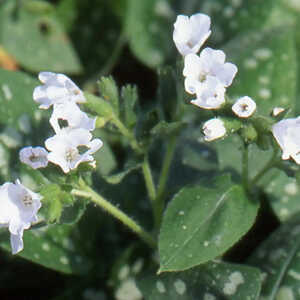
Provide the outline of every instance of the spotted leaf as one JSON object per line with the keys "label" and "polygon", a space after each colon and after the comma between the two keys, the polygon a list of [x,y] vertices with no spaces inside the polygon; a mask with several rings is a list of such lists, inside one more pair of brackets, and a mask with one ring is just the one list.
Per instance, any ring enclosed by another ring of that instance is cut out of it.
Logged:
{"label": "spotted leaf", "polygon": [[145,274],[137,282],[140,289],[147,300],[196,300],[200,299],[207,300],[222,300],[226,299],[235,300],[245,299],[252,300],[257,300],[259,296],[261,286],[260,273],[257,269],[251,267],[220,262],[212,262],[185,272],[175,273],[166,273],[159,276],[152,274]]}

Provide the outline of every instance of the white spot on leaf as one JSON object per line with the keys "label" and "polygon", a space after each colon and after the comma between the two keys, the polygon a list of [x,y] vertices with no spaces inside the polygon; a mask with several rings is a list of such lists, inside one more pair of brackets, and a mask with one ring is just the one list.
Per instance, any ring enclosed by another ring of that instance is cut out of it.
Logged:
{"label": "white spot on leaf", "polygon": [[159,281],[156,282],[156,287],[160,294],[161,293],[165,293],[166,291],[166,290],[165,286],[163,282],[159,280]]}
{"label": "white spot on leaf", "polygon": [[186,285],[182,280],[178,279],[174,282],[174,286],[176,291],[179,295],[183,295],[186,291]]}

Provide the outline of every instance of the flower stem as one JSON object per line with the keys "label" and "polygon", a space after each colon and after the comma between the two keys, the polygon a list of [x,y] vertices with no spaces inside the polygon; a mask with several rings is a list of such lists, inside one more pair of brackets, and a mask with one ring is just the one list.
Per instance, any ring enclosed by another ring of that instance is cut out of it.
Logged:
{"label": "flower stem", "polygon": [[155,202],[156,196],[156,190],[153,179],[149,163],[148,156],[146,155],[145,154],[144,159],[142,164],[142,168],[146,186],[150,200],[151,200],[153,206],[155,205],[154,200]]}
{"label": "flower stem", "polygon": [[138,143],[134,136],[122,122],[117,117],[113,117],[112,121],[122,134],[128,139],[133,150],[138,154],[142,154],[143,152],[143,150]]}
{"label": "flower stem", "polygon": [[156,248],[156,242],[151,235],[147,232],[139,225],[132,219],[119,209],[89,187],[85,185],[78,189],[73,189],[71,193],[75,196],[83,197],[88,198],[92,201],[98,205],[103,209],[119,220],[125,225],[129,228],[135,233],[145,242],[152,248]]}
{"label": "flower stem", "polygon": [[249,191],[249,157],[248,144],[244,144],[244,148],[242,154],[242,179],[243,185],[246,191]]}
{"label": "flower stem", "polygon": [[164,202],[165,190],[169,174],[169,172],[172,160],[175,152],[177,140],[175,135],[172,135],[170,139],[167,144],[167,147],[163,162],[162,168],[159,180],[157,192],[156,203],[156,213],[159,217],[159,218],[156,223],[156,228],[159,228],[161,222],[162,214],[164,207]]}

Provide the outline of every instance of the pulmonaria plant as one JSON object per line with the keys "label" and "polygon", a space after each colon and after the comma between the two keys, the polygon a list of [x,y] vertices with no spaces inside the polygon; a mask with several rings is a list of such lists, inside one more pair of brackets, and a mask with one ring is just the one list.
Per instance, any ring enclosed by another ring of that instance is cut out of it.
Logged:
{"label": "pulmonaria plant", "polygon": [[220,138],[225,136],[226,132],[226,129],[223,121],[217,118],[215,118],[210,120],[209,120],[204,123],[203,128],[204,137],[205,141],[209,142]]}
{"label": "pulmonaria plant", "polygon": [[256,104],[250,97],[246,96],[239,98],[234,104],[232,107],[232,110],[238,117],[243,118],[248,118],[253,115],[256,109]]}
{"label": "pulmonaria plant", "polygon": [[173,39],[177,48],[181,55],[185,56],[191,53],[197,53],[203,44],[211,34],[210,26],[211,22],[210,17],[204,14],[198,13],[190,17],[182,15],[177,16],[176,23],[175,21],[174,26]]}
{"label": "pulmonaria plant", "polygon": [[[283,119],[290,109],[278,106],[266,112],[267,103],[237,88],[231,93],[235,78],[239,76],[237,66],[228,60],[224,51],[203,46],[211,34],[211,21],[209,16],[200,13],[190,16],[178,15],[174,25],[173,40],[180,54],[181,65],[180,76],[170,67],[172,76],[164,76],[161,80],[170,80],[171,84],[161,84],[160,94],[165,102],[153,101],[150,108],[140,104],[136,89],[131,86],[124,86],[120,91],[112,78],[102,78],[99,83],[99,94],[93,95],[82,91],[67,75],[50,72],[40,72],[39,77],[42,84],[33,90],[33,99],[42,110],[51,109],[49,123],[53,134],[43,140],[45,147],[26,146],[19,151],[19,160],[27,166],[19,169],[35,175],[37,194],[17,181],[4,183],[0,188],[0,227],[8,228],[11,235],[11,247],[14,254],[23,249],[23,232],[39,220],[44,224],[63,223],[77,222],[85,208],[87,200],[99,206],[134,232],[159,255],[159,272],[173,272],[153,281],[153,299],[176,299],[181,297],[190,300],[189,295],[196,295],[200,299],[258,299],[261,281],[260,272],[232,264],[228,266],[223,255],[247,238],[246,234],[261,216],[258,212],[264,209],[261,203],[269,200],[271,188],[280,189],[282,184],[274,181],[270,187],[260,179],[269,180],[265,174],[275,168],[274,179],[282,169],[293,180],[292,184],[299,180],[300,168],[294,164],[281,161],[290,159],[300,166],[300,117]],[[132,200],[136,220],[140,217],[138,201],[149,200],[150,205],[141,206],[154,220],[141,220],[154,225],[149,232],[116,205],[106,199],[98,190],[112,197],[116,194],[122,205]],[[257,284],[256,293],[243,295],[239,290],[249,279],[251,288]],[[284,187],[287,195],[297,195],[298,186],[289,184]],[[108,164],[112,161],[109,172],[97,167],[99,157]],[[281,247],[279,252],[272,253],[272,263],[277,263],[277,257],[284,257]],[[102,140],[95,135],[100,132],[108,148],[94,156],[103,145]],[[265,281],[272,276],[273,268],[266,268]],[[149,259],[150,271],[157,267],[157,261]],[[125,256],[131,255],[137,247],[130,246]],[[121,181],[127,176],[132,176],[131,172],[135,172],[134,180]],[[264,61],[267,52],[259,50],[259,56]],[[168,91],[176,92],[167,104]],[[184,101],[181,89],[186,92],[188,103]],[[260,77],[257,82],[266,84],[265,78]],[[296,236],[299,232],[299,224],[292,234]],[[292,245],[290,253],[300,252]],[[140,286],[151,286],[146,283],[151,274]],[[207,282],[212,283],[209,287],[201,288]],[[267,255],[268,251],[262,251],[259,256]],[[297,273],[287,273],[297,279]],[[141,293],[135,293],[137,298],[141,300]],[[235,62],[234,55],[226,53]],[[120,288],[119,299],[124,294]],[[62,264],[67,263],[67,259],[62,259]],[[188,293],[197,284],[196,290]],[[280,158],[278,149],[283,150]],[[143,176],[135,176],[139,171]],[[44,202],[43,210],[39,211]]]}
{"label": "pulmonaria plant", "polygon": [[282,159],[285,160],[291,158],[298,164],[300,164],[300,117],[296,117],[298,118],[284,119],[277,123],[272,126],[272,132],[277,142],[282,150]]}
{"label": "pulmonaria plant", "polygon": [[[87,130],[83,128],[78,128],[74,129],[70,128],[65,128],[60,131],[54,136],[47,139],[45,142],[46,147],[50,152],[48,155],[48,160],[51,162],[60,166],[64,173],[67,173],[77,168],[80,163],[85,162],[90,162],[93,166],[94,159],[92,155],[94,153],[103,145],[102,141],[99,139],[90,140],[92,139],[92,134]],[[79,147],[84,147],[85,151],[82,153],[80,153]]]}
{"label": "pulmonaria plant", "polygon": [[59,104],[63,104],[67,102],[80,103],[86,102],[83,92],[79,89],[77,85],[64,74],[59,74],[51,72],[39,72],[39,80],[44,84],[35,88],[33,94],[33,98],[36,102],[40,104],[40,109],[48,109],[52,105]]}
{"label": "pulmonaria plant", "polygon": [[34,169],[44,168],[47,167],[48,163],[48,153],[46,149],[42,147],[34,147],[28,146],[30,147],[25,147],[21,149],[19,153],[19,157],[21,162],[28,165],[29,166]]}
{"label": "pulmonaria plant", "polygon": [[23,249],[23,233],[25,229],[29,229],[32,223],[38,221],[37,214],[41,206],[41,201],[42,197],[38,194],[31,191],[21,184],[19,180],[14,183],[7,182],[0,187],[0,227],[7,227],[10,233],[10,239],[11,243],[12,253],[15,254],[19,252]]}
{"label": "pulmonaria plant", "polygon": [[[36,87],[33,93],[33,97],[36,102],[41,103],[40,108],[47,109],[53,106],[53,111],[49,121],[56,134],[45,141],[45,146],[51,152],[44,150],[43,155],[47,154],[47,162],[49,161],[60,166],[65,174],[77,168],[80,163],[88,162],[90,166],[95,166],[95,162],[92,154],[96,152],[103,144],[100,139],[95,139],[91,141],[92,137],[91,131],[95,129],[96,118],[91,118],[84,112],[80,108],[77,103],[82,103],[86,102],[83,92],[65,75],[48,72],[40,72],[39,79],[45,85]],[[32,156],[28,156],[30,151],[35,148],[23,148],[20,152],[20,157],[21,161],[36,169],[36,168],[45,167],[41,164],[32,164]],[[67,122],[67,127],[61,127],[58,120],[63,120]],[[81,153],[78,147],[86,147],[85,152]],[[40,157],[43,148],[39,147],[35,151],[40,151]]]}

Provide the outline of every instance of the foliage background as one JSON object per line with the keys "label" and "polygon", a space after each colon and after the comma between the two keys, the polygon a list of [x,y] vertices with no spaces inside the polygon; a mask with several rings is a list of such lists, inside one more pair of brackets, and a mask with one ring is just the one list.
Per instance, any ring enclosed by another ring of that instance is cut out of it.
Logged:
{"label": "foliage background", "polygon": [[[273,106],[287,105],[299,113],[300,107],[296,100],[299,93],[298,65],[300,50],[300,38],[297,26],[300,21],[300,7],[295,0],[257,0],[249,1],[227,0],[156,0],[150,1],[130,0],[92,1],[68,0],[47,1],[19,0],[0,0],[0,157],[0,176],[2,182],[19,177],[33,188],[39,185],[39,179],[18,163],[18,150],[25,145],[40,145],[51,132],[46,120],[47,113],[38,113],[32,98],[33,88],[38,85],[37,72],[45,70],[68,74],[82,88],[91,92],[97,92],[96,80],[105,75],[112,74],[119,87],[128,83],[137,85],[143,111],[151,111],[154,102],[161,101],[167,114],[172,108],[172,102],[175,97],[174,86],[183,83],[180,74],[170,70],[168,66],[175,66],[178,55],[172,41],[173,24],[177,14],[191,14],[201,11],[212,16],[213,33],[208,46],[225,49],[229,60],[238,65],[239,75],[229,94],[233,97],[246,93],[261,103],[259,107],[260,113],[268,113]],[[126,279],[137,276],[137,265],[142,264],[145,271],[151,269],[153,260],[152,253],[121,225],[93,205],[79,202],[75,217],[71,218],[71,224],[54,225],[40,237],[28,232],[25,237],[26,249],[22,255],[35,263],[1,250],[0,289],[1,299],[60,299],[114,299],[116,292],[124,281],[123,270]],[[209,178],[224,171],[230,171],[234,177],[239,177],[238,160],[239,154],[228,150],[233,141],[227,139],[214,146],[194,142],[201,136],[199,126],[208,116],[194,108],[189,108],[185,120],[191,124],[180,138],[168,185],[168,195],[170,199],[184,184],[200,183],[210,186]],[[143,180],[138,171],[134,170],[117,185],[108,184],[104,176],[117,173],[126,168],[130,155],[116,136],[110,135],[103,129],[99,129],[99,136],[107,141],[105,149],[97,155],[98,168],[92,182],[100,192],[147,228],[151,228],[151,215]],[[226,254],[226,260],[235,263],[245,263],[252,252],[283,222],[299,211],[298,193],[285,187],[293,185],[295,180],[273,172],[267,180],[267,192],[262,197],[273,201],[264,201],[259,213],[259,221],[240,243]],[[161,141],[159,137],[152,146],[151,161],[157,176],[161,163]],[[258,165],[257,156],[263,163],[268,153],[252,148],[253,170]],[[8,249],[5,243],[8,236],[1,232],[1,248]],[[145,280],[139,286],[146,292],[149,286]],[[281,193],[285,194],[286,200],[275,197]],[[41,266],[39,260],[47,267]]]}

